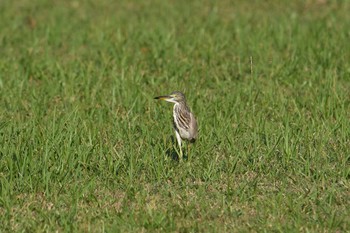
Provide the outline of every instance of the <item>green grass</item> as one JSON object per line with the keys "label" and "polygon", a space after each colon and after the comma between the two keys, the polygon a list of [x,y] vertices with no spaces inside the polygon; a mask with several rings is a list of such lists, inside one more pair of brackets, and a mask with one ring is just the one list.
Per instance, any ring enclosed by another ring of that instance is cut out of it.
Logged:
{"label": "green grass", "polygon": [[[286,232],[345,232],[350,230],[350,51],[350,1],[234,1],[184,0],[108,1],[74,1],[23,0],[19,1],[1,1],[0,6],[0,232],[52,232],[56,231],[89,232]],[[192,149],[192,158],[181,163],[172,158],[175,144],[171,121],[172,104],[155,101],[154,96],[170,93],[175,90],[185,91],[190,106],[199,120],[200,137]]]}

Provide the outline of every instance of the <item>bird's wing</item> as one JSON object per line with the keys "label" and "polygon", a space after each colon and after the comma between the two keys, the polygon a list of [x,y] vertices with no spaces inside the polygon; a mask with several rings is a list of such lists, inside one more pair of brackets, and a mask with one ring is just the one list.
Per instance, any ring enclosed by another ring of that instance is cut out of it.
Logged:
{"label": "bird's wing", "polygon": [[197,122],[193,114],[191,112],[190,115],[190,120],[191,118],[190,125],[190,133],[193,140],[195,140],[197,138],[198,134],[198,127]]}

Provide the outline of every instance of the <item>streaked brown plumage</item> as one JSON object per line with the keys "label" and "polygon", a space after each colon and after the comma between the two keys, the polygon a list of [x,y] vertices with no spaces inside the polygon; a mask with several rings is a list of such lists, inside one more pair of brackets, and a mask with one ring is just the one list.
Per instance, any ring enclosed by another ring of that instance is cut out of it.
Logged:
{"label": "streaked brown plumage", "polygon": [[159,99],[174,103],[173,114],[173,120],[176,136],[180,149],[180,159],[183,155],[182,150],[181,144],[182,146],[182,139],[193,143],[197,139],[198,133],[198,129],[197,122],[193,114],[187,105],[185,95],[178,91],[176,91],[167,96],[159,96],[154,99]]}

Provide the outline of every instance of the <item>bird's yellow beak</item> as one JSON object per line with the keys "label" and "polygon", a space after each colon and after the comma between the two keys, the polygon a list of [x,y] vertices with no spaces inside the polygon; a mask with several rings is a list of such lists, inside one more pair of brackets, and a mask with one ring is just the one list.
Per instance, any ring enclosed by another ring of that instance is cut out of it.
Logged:
{"label": "bird's yellow beak", "polygon": [[167,100],[171,99],[173,97],[169,96],[157,96],[159,97],[155,97],[154,99]]}

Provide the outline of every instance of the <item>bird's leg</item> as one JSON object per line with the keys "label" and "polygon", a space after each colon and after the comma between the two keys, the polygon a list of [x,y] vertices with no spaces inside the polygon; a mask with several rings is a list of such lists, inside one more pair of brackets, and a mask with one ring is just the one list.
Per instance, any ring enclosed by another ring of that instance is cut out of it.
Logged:
{"label": "bird's leg", "polygon": [[189,162],[190,158],[190,144],[191,143],[187,142],[187,159]]}
{"label": "bird's leg", "polygon": [[180,154],[179,159],[182,161],[183,156],[181,144],[181,139],[180,134],[176,131],[178,130],[175,130],[176,134],[177,141],[180,149]]}

